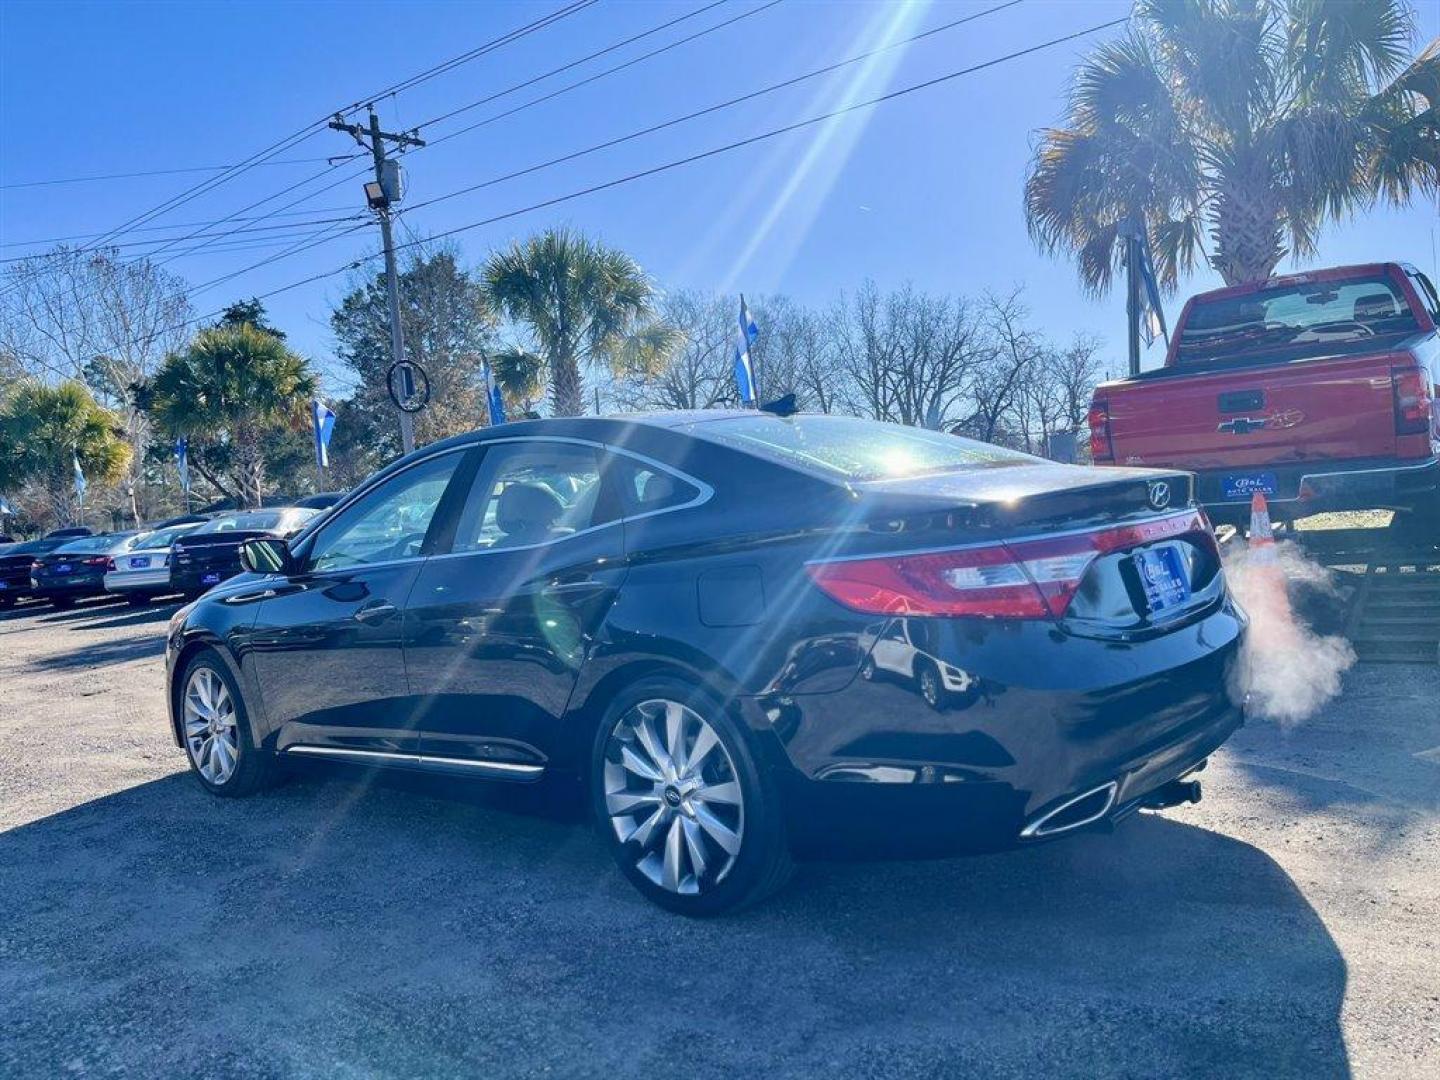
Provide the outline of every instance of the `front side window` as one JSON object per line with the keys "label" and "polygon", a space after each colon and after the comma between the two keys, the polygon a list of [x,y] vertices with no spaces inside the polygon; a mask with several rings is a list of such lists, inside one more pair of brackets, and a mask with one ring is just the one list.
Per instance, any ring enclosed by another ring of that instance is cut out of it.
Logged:
{"label": "front side window", "polygon": [[307,567],[313,571],[342,569],[418,556],[444,492],[463,455],[452,451],[408,469],[383,483],[351,506],[318,533],[310,551]]}
{"label": "front side window", "polygon": [[622,516],[601,477],[600,454],[592,447],[564,443],[539,441],[494,444],[487,449],[474,485],[459,520],[453,548],[454,552],[479,551],[531,546],[559,540],[588,528],[616,520]]}

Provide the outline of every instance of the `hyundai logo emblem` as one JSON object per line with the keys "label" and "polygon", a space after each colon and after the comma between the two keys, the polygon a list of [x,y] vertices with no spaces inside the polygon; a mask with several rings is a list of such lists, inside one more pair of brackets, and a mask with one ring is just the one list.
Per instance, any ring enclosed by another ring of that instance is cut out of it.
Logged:
{"label": "hyundai logo emblem", "polygon": [[1171,492],[1169,483],[1165,481],[1153,481],[1148,484],[1148,501],[1155,510],[1164,510],[1171,502]]}

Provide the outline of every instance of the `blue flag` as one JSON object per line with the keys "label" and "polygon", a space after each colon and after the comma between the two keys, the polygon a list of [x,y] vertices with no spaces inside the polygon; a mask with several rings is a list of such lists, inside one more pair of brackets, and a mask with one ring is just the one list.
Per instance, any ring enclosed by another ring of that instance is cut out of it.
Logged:
{"label": "blue flag", "polygon": [[314,431],[315,451],[317,468],[328,468],[328,445],[332,434],[335,421],[335,414],[318,397],[312,400],[312,416]]}
{"label": "blue flag", "polygon": [[502,392],[494,377],[487,359],[482,361],[490,425],[494,426],[506,423],[506,418]]}
{"label": "blue flag", "polygon": [[88,486],[82,469],[78,459],[78,451],[72,451],[72,457],[74,484],[75,490],[78,498],[83,500],[84,494]]}
{"label": "blue flag", "polygon": [[188,494],[190,490],[190,481],[188,467],[188,439],[183,436],[178,438],[175,445],[174,452],[176,458],[179,483],[182,491]]}
{"label": "blue flag", "polygon": [[5,515],[14,514],[15,512],[13,508],[3,496],[0,496],[0,515]]}
{"label": "blue flag", "polygon": [[1142,284],[1138,315],[1140,331],[1147,347],[1153,344],[1156,338],[1163,335],[1168,347],[1169,339],[1148,243],[1142,235],[1140,241],[1140,269]]}
{"label": "blue flag", "polygon": [[739,324],[734,355],[734,373],[740,400],[745,404],[753,404],[756,399],[756,392],[753,365],[750,353],[750,346],[758,336],[758,328],[742,294],[740,298]]}

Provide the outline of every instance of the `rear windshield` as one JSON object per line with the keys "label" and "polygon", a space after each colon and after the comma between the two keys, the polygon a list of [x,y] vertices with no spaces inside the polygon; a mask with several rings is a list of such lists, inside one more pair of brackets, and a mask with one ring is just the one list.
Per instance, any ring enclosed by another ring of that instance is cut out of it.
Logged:
{"label": "rear windshield", "polygon": [[1300,346],[1364,347],[1378,338],[1392,338],[1419,331],[1419,326],[1398,286],[1383,274],[1349,279],[1296,283],[1238,296],[1196,300],[1181,328],[1177,357],[1180,362],[1232,358],[1252,351]]}
{"label": "rear windshield", "polygon": [[98,535],[70,541],[55,549],[57,554],[81,553],[110,551],[124,546],[133,540],[133,536]]}
{"label": "rear windshield", "polygon": [[195,530],[196,535],[234,531],[288,531],[296,529],[319,511],[299,508],[290,508],[282,510],[259,510],[251,512],[238,513],[212,519]]}
{"label": "rear windshield", "polygon": [[179,537],[196,529],[198,525],[191,523],[158,530],[143,534],[137,538],[134,546],[139,549],[156,549],[167,548]]}
{"label": "rear windshield", "polygon": [[798,416],[786,418],[757,414],[681,425],[681,431],[791,465],[856,482],[911,477],[923,474],[966,470],[1020,463],[1032,460],[1025,455],[977,441],[933,431],[877,421],[837,416]]}

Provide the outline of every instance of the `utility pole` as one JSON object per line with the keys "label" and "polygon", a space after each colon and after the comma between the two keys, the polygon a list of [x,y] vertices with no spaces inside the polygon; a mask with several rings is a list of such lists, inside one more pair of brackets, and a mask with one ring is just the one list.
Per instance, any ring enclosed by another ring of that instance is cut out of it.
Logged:
{"label": "utility pole", "polygon": [[[329,124],[330,128],[350,134],[360,146],[372,152],[376,180],[365,185],[368,205],[376,212],[380,223],[386,275],[391,338],[392,364],[398,364],[405,359],[397,267],[394,251],[391,215],[391,203],[400,201],[401,196],[398,167],[387,160],[386,145],[423,147],[426,143],[413,133],[388,133],[381,130],[379,119],[372,103],[368,108],[368,126],[346,123],[338,113]],[[414,450],[413,420],[410,413],[400,409],[400,428],[403,454]]]}

